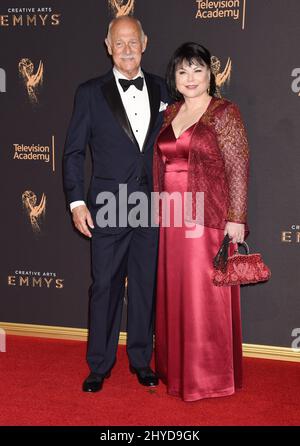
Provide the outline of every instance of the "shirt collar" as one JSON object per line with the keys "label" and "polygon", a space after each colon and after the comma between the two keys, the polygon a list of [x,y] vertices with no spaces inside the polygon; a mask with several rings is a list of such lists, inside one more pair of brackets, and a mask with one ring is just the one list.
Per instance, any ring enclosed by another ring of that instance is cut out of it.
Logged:
{"label": "shirt collar", "polygon": [[[113,68],[113,73],[117,81],[120,79],[129,79],[126,76],[119,72],[115,66]],[[133,79],[135,79],[139,77],[144,77],[144,75],[140,67],[139,70],[137,74]]]}

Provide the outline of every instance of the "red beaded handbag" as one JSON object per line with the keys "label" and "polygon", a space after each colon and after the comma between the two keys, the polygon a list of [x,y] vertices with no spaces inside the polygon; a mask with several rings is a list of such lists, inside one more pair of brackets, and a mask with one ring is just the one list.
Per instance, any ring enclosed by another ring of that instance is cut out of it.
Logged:
{"label": "red beaded handbag", "polygon": [[233,255],[228,257],[229,244],[231,240],[227,234],[224,238],[223,242],[217,254],[213,260],[213,265],[214,267],[212,279],[214,285],[219,286],[229,286],[256,283],[269,280],[271,276],[271,270],[264,264],[260,253],[249,254],[249,248],[246,242],[241,243],[246,249],[247,254],[240,254],[236,249]]}

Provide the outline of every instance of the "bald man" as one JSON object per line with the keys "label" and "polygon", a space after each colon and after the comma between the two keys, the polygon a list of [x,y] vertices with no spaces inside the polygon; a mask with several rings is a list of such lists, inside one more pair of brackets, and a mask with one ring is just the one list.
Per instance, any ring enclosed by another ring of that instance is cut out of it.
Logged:
{"label": "bald man", "polygon": [[[149,199],[152,188],[152,168],[153,146],[163,121],[162,111],[170,100],[164,82],[159,76],[145,72],[141,67],[142,55],[147,45],[147,38],[139,21],[130,15],[114,19],[110,24],[105,42],[114,67],[106,74],[81,84],[76,91],[73,112],[66,139],[64,154],[64,186],[74,225],[83,234],[91,239],[92,276],[93,280],[90,290],[90,313],[87,357],[90,373],[83,383],[83,392],[96,392],[102,389],[104,379],[109,377],[115,362],[119,336],[126,276],[128,280],[127,350],[130,366],[130,371],[136,375],[139,383],[146,386],[157,386],[158,378],[150,367],[153,348],[153,319],[158,228],[151,226],[150,215],[146,223],[135,225],[128,218],[124,226],[124,208],[128,215],[132,206],[127,206],[127,199],[131,193],[141,192]],[[92,153],[93,171],[86,205],[84,193],[84,162],[87,144]],[[106,193],[116,204],[111,206],[116,216],[106,226],[101,213],[107,203],[98,196]],[[145,211],[149,211],[149,201],[146,205]],[[119,223],[121,213],[123,224]]]}

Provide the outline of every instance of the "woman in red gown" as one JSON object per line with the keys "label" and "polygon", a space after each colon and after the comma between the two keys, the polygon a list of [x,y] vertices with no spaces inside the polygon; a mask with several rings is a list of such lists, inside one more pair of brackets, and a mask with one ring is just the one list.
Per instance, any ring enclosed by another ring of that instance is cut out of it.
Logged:
{"label": "woman in red gown", "polygon": [[[216,86],[210,63],[210,53],[203,46],[193,43],[186,43],[176,50],[169,64],[167,80],[171,92],[177,101],[166,109],[163,126],[154,149],[154,188],[155,192],[176,193],[178,199],[170,200],[170,219],[167,225],[160,212],[160,235],[157,282],[155,353],[157,374],[167,386],[168,394],[181,397],[185,401],[193,401],[205,398],[232,395],[242,384],[242,344],[240,310],[240,287],[215,287],[211,279],[213,269],[212,262],[226,233],[231,238],[230,253],[237,247],[236,243],[243,241],[248,232],[246,220],[248,169],[248,146],[245,130],[237,106],[228,100],[214,97]],[[192,219],[182,205],[179,211],[178,202],[184,203],[185,192],[192,192]],[[197,205],[196,192],[204,192],[204,210]],[[182,216],[183,224],[178,226],[178,218]]]}

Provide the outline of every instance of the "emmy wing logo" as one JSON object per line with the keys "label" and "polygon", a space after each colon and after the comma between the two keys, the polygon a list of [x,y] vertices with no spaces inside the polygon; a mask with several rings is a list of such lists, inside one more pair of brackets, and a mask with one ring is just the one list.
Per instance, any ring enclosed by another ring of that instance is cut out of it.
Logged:
{"label": "emmy wing logo", "polygon": [[225,83],[229,83],[231,74],[232,66],[232,62],[230,58],[228,58],[226,65],[223,71],[221,71],[221,63],[219,59],[215,56],[211,56],[211,69],[214,75],[215,75],[216,83],[216,95],[221,98],[221,90]]}
{"label": "emmy wing logo", "polygon": [[32,229],[36,233],[40,232],[40,220],[45,216],[46,206],[46,197],[44,193],[43,193],[39,204],[37,204],[37,198],[34,192],[30,191],[25,191],[22,195],[22,199],[23,207],[27,214],[31,224]]}
{"label": "emmy wing logo", "polygon": [[126,0],[128,1],[120,0],[109,0],[109,5],[113,10],[116,18],[117,17],[128,15],[133,13],[134,7],[134,0]]}
{"label": "emmy wing logo", "polygon": [[22,58],[18,66],[20,75],[23,79],[28,93],[29,98],[32,103],[38,103],[37,90],[43,83],[43,76],[44,72],[43,63],[40,61],[36,72],[34,74],[34,66],[31,60],[26,58]]}

